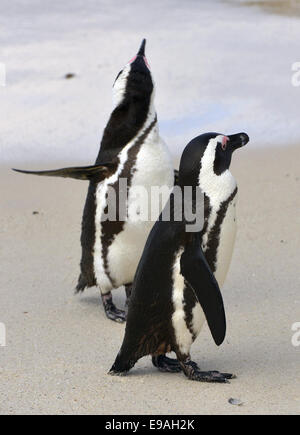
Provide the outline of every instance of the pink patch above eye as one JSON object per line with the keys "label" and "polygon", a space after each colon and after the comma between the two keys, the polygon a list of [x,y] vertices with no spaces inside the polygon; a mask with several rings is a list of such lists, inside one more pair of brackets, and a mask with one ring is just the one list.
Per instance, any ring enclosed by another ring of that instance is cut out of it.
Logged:
{"label": "pink patch above eye", "polygon": [[147,60],[145,56],[144,58],[143,56],[145,63],[150,70],[150,65],[149,65]]}
{"label": "pink patch above eye", "polygon": [[[150,68],[150,67],[147,60],[145,56],[143,56],[144,61],[146,65],[148,68],[149,70]],[[137,57],[138,56],[134,56],[129,62],[129,64],[133,63],[136,59]]]}
{"label": "pink patch above eye", "polygon": [[225,136],[223,136],[222,141],[222,149],[225,150],[227,146],[227,142],[229,141],[229,138]]}
{"label": "pink patch above eye", "polygon": [[135,56],[128,62],[131,63],[135,60],[137,56]]}

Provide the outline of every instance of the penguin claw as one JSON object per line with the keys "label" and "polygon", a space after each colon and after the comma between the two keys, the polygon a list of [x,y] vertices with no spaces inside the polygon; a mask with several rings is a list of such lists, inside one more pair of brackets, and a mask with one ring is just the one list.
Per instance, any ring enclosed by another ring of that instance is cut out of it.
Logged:
{"label": "penguin claw", "polygon": [[218,373],[227,379],[235,379],[238,377],[234,374],[228,373],[221,373],[217,371],[214,371],[210,373]]}
{"label": "penguin claw", "polygon": [[115,376],[125,376],[129,373],[126,371],[122,372],[118,372],[113,370],[110,370],[108,373],[108,375]]}
{"label": "penguin claw", "polygon": [[156,356],[152,356],[152,362],[155,367],[158,368],[159,371],[164,372],[177,373],[183,370],[182,369],[180,365],[180,364],[177,359],[173,359],[169,358],[165,355],[160,355]]}

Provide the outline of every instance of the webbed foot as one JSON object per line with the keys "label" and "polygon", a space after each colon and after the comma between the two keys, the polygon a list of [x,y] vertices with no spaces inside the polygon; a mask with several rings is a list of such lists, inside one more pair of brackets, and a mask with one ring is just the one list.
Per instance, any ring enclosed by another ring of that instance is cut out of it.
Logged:
{"label": "webbed foot", "polygon": [[117,309],[112,300],[112,296],[111,293],[107,293],[109,294],[102,295],[102,300],[106,316],[111,320],[115,321],[119,323],[124,323],[126,320],[126,315],[125,311]]}
{"label": "webbed foot", "polygon": [[152,358],[152,362],[154,366],[158,368],[161,372],[170,372],[177,373],[181,371],[182,369],[180,364],[178,360],[169,358],[165,355],[159,355],[157,356],[153,356]]}
{"label": "webbed foot", "polygon": [[201,371],[196,363],[190,360],[185,361],[181,363],[181,367],[188,379],[203,382],[229,383],[229,379],[233,379],[237,376],[227,373],[223,373],[216,371]]}

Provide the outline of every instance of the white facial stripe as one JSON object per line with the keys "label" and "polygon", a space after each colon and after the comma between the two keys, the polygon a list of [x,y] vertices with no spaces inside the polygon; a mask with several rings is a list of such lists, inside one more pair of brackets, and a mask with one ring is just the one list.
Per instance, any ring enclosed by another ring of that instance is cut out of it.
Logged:
{"label": "white facial stripe", "polygon": [[[113,106],[114,108],[118,106],[122,101],[124,97],[126,89],[128,77],[129,74],[131,69],[131,65],[135,58],[133,58],[133,60],[128,63],[124,68],[122,72],[118,77],[115,82],[113,86]],[[152,100],[153,100],[155,93],[155,84],[153,79],[151,75],[152,83],[153,83]],[[145,57],[145,63],[149,70],[150,70],[150,68],[146,59]]]}
{"label": "white facial stripe", "polygon": [[131,67],[129,62],[124,68],[122,72],[119,76],[115,82],[113,86],[113,106],[116,107],[121,103],[124,97],[126,89],[127,84],[127,80]]}
{"label": "white facial stripe", "polygon": [[207,230],[203,237],[203,249],[205,250],[209,232],[213,226],[217,217],[217,213],[221,205],[234,191],[236,187],[236,181],[228,168],[222,174],[216,175],[214,171],[214,167],[215,153],[218,142],[222,142],[224,135],[218,135],[217,137],[210,140],[201,160],[201,168],[198,181],[200,187],[209,199],[211,209],[209,217]]}
{"label": "white facial stripe", "polygon": [[236,181],[231,173],[228,168],[221,175],[216,175],[214,171],[214,165],[215,155],[216,149],[218,142],[222,142],[224,135],[220,135],[215,138],[211,139],[208,144],[203,156],[201,160],[201,168],[198,181],[199,185],[203,191],[210,199],[211,206],[219,206],[221,202],[225,201],[228,197],[232,194],[236,187]]}

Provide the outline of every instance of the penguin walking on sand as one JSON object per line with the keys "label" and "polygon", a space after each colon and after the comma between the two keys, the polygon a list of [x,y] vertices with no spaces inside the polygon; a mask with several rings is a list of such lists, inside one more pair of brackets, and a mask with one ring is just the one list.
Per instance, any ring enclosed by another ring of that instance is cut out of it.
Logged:
{"label": "penguin walking on sand", "polygon": [[[86,287],[99,286],[105,311],[108,318],[120,322],[125,321],[126,316],[124,311],[117,309],[113,302],[111,290],[124,285],[127,295],[129,296],[136,269],[146,241],[153,224],[153,220],[144,221],[136,219],[135,211],[131,214],[131,205],[135,200],[132,190],[136,186],[142,186],[149,192],[152,186],[166,186],[171,189],[174,183],[174,172],[170,154],[159,133],[154,102],[155,89],[148,62],[145,56],[145,39],[143,41],[137,55],[120,71],[115,80],[113,87],[114,108],[103,134],[99,153],[94,166],[67,168],[49,171],[18,171],[38,175],[67,177],[86,180],[90,182],[83,214],[81,240],[82,249],[81,270],[76,290],[81,293]],[[126,180],[126,219],[120,214],[117,206],[115,219],[103,219],[109,207],[109,189],[113,189],[118,199],[123,187],[122,181]],[[157,217],[165,204],[162,203]]]}
{"label": "penguin walking on sand", "polygon": [[[178,183],[181,189],[190,185],[193,191],[192,204],[194,204],[195,192],[199,187],[204,196],[204,224],[199,232],[187,232],[187,222],[182,214],[182,220],[174,219],[176,201],[175,195],[171,193],[168,205],[172,212],[170,221],[158,219],[149,236],[135,276],[129,307],[125,335],[122,346],[110,371],[111,375],[122,375],[129,371],[141,357],[151,354],[153,364],[161,370],[177,372],[182,370],[189,379],[206,382],[226,382],[235,376],[231,374],[214,371],[202,372],[196,363],[191,360],[190,351],[191,345],[200,332],[206,318],[215,343],[219,346],[225,338],[226,324],[223,302],[219,286],[223,283],[231,260],[236,230],[236,219],[235,215],[237,184],[229,169],[233,151],[245,145],[250,140],[245,133],[226,136],[216,133],[207,133],[194,138],[186,147],[181,158]],[[165,353],[173,351],[177,354],[177,360],[166,357]]]}

